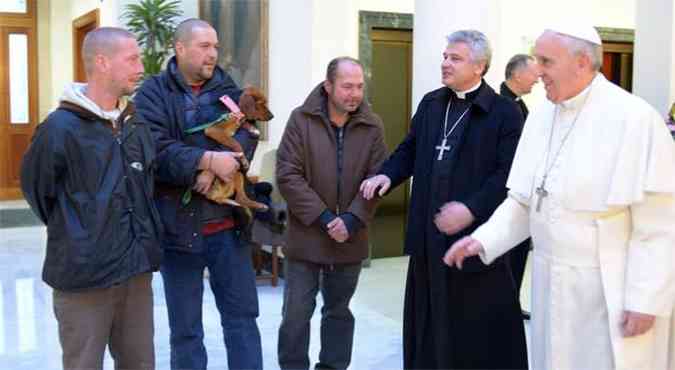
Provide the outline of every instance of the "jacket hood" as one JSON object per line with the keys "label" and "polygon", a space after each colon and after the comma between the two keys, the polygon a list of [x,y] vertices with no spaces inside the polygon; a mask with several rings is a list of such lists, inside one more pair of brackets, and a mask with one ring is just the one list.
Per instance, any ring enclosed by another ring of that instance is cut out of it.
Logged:
{"label": "jacket hood", "polygon": [[[323,81],[314,88],[300,108],[302,112],[310,115],[321,116],[329,120],[327,108],[328,96],[323,87]],[[351,114],[350,121],[362,123],[370,125],[376,125],[376,120],[372,120],[373,114],[369,105],[365,98],[357,110]]]}
{"label": "jacket hood", "polygon": [[117,108],[112,111],[105,111],[102,109],[94,102],[85,95],[87,86],[87,83],[80,83],[74,82],[66,85],[66,87],[59,101],[60,105],[74,105],[100,118],[110,121],[116,121],[122,112],[126,107],[126,99],[120,99]]}

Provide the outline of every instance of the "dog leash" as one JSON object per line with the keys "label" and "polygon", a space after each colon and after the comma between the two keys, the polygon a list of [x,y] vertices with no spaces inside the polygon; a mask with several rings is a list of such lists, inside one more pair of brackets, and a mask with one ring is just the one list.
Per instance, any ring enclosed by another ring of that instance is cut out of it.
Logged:
{"label": "dog leash", "polygon": [[230,113],[224,113],[214,120],[185,130],[183,131],[187,134],[192,134],[206,129],[219,123],[223,121],[227,121],[229,119]]}

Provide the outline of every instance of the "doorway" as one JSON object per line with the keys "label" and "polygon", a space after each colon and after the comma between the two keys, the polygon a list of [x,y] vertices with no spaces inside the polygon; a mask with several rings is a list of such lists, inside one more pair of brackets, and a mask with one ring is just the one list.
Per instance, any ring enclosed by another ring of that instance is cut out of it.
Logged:
{"label": "doorway", "polygon": [[608,80],[621,87],[627,91],[632,92],[634,36],[634,30],[630,29],[597,27],[596,28],[602,40],[603,52],[603,63],[601,71]]}
{"label": "doorway", "polygon": [[0,200],[21,199],[20,180],[20,165],[22,157],[29,145],[38,120],[37,31],[37,2],[33,0],[13,1],[4,2],[0,7]]}
{"label": "doorway", "polygon": [[[393,151],[403,140],[408,133],[411,115],[412,83],[412,29],[379,28],[371,29],[370,38],[372,45],[371,77],[368,89],[369,97],[373,110],[382,118],[385,128],[385,140],[389,152]],[[377,258],[401,256],[403,252],[410,187],[410,179],[380,200],[376,214],[371,227],[371,258]]]}
{"label": "doorway", "polygon": [[100,23],[100,14],[99,9],[95,9],[77,18],[72,22],[73,42],[73,48],[74,82],[86,82],[86,74],[82,57],[82,47],[84,39],[88,33],[98,27]]}
{"label": "doorway", "polygon": [[608,80],[614,83],[629,92],[632,92],[633,58],[633,43],[603,42],[603,61],[602,72]]}

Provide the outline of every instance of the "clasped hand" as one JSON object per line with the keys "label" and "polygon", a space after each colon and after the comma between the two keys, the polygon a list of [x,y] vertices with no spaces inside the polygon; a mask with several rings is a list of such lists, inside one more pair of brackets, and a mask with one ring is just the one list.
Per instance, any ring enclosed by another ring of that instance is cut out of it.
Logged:
{"label": "clasped hand", "polygon": [[344,222],[341,217],[337,217],[327,224],[327,231],[330,237],[336,241],[336,242],[341,243],[345,242],[349,237],[349,233],[346,226]]}

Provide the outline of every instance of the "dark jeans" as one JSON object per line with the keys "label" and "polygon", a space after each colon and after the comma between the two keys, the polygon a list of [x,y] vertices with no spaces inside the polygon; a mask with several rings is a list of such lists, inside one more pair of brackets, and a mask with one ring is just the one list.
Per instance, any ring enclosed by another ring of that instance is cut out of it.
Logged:
{"label": "dark jeans", "polygon": [[251,250],[249,246],[241,246],[235,231],[224,231],[205,237],[206,248],[203,254],[194,254],[166,250],[161,270],[164,285],[171,335],[171,368],[175,370],[198,370],[207,368],[207,353],[203,342],[204,334],[202,319],[202,309],[204,286],[204,269],[208,268],[210,285],[216,300],[216,304],[220,313],[229,369],[262,369],[261,339],[256,320],[258,313],[258,302],[254,271],[252,267]]}
{"label": "dark jeans", "polygon": [[155,361],[153,341],[154,330],[153,321],[153,312],[152,273],[148,272],[135,276],[124,282],[107,288],[75,292],[53,291],[53,303],[59,331],[59,339],[63,350],[62,361],[64,370],[90,370],[103,369],[104,353],[107,345],[117,369],[150,370],[155,369]]}
{"label": "dark jeans", "polygon": [[281,325],[279,330],[278,347],[278,357],[280,368],[284,370],[304,370],[309,368],[310,321],[316,305],[316,295],[320,289],[324,303],[321,311],[321,348],[316,368],[329,369],[346,369],[351,362],[354,328],[354,318],[349,308],[349,303],[355,291],[362,264],[321,265],[287,258],[284,262],[285,268],[285,283]]}

